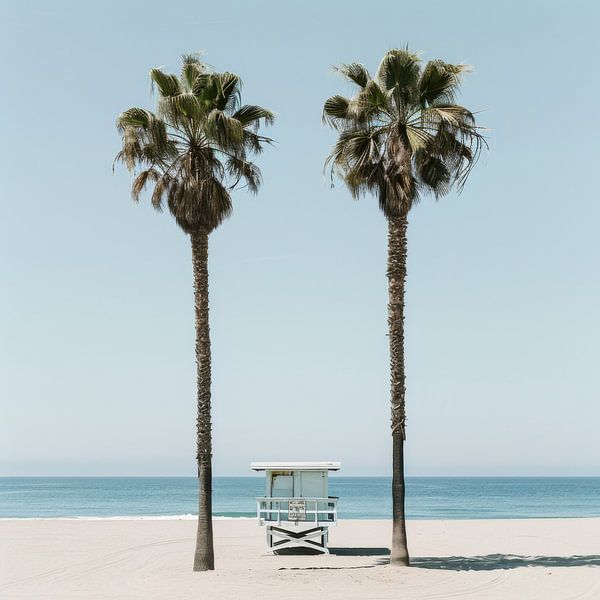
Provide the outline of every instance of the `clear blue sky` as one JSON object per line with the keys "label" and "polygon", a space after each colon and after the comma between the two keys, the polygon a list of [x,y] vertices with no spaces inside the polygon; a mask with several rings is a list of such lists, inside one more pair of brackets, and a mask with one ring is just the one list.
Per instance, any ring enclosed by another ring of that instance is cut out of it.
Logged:
{"label": "clear blue sky", "polygon": [[236,193],[234,216],[211,237],[211,320],[213,338],[215,475],[246,475],[251,459],[341,459],[345,474],[386,474],[390,467],[385,259],[386,225],[373,199],[354,203],[341,185],[331,191],[321,167],[335,136],[320,124],[321,105],[330,94],[350,91],[332,71],[332,64],[359,60],[373,69],[387,48],[407,45],[429,57],[475,65],[460,98],[490,130],[490,146],[462,195],[425,201],[411,213],[407,301],[408,475],[511,474],[600,475],[599,394],[600,218],[597,179],[600,126],[595,112],[600,91],[597,74],[599,9],[593,2],[285,2],[101,2],[4,0],[0,6],[0,49],[3,57],[0,132],[1,219],[0,224],[0,475],[194,474],[195,412],[192,288],[189,242],[170,217],[130,201],[128,173],[110,168],[120,142],[114,124],[117,113],[133,105],[153,107],[147,71],[156,65],[177,72],[180,54],[200,50],[217,69],[234,71],[244,79],[243,100],[271,107],[279,116],[270,133],[278,142],[259,159],[265,183],[258,197]]}

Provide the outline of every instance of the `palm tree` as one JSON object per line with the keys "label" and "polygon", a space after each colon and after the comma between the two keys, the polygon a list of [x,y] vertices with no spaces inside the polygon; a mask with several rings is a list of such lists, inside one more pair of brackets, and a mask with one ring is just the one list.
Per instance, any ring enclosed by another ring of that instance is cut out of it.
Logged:
{"label": "palm tree", "polygon": [[179,226],[190,237],[194,278],[197,381],[197,469],[199,481],[199,509],[194,571],[214,570],[212,518],[211,358],[209,324],[208,266],[208,235],[232,213],[231,191],[242,182],[250,192],[257,193],[261,180],[260,170],[250,159],[252,154],[260,153],[270,139],[259,134],[259,124],[272,124],[274,114],[261,106],[241,105],[241,80],[236,74],[213,72],[194,55],[183,56],[183,66],[179,76],[164,73],[161,69],[152,69],[149,76],[158,92],[157,113],[140,108],[131,108],[118,116],[117,127],[122,136],[122,148],[115,160],[123,162],[133,175],[132,196],[136,202],[147,185],[152,186],[151,203],[158,212],[166,205]]}
{"label": "palm tree", "polygon": [[332,176],[336,175],[344,182],[355,199],[368,194],[376,195],[380,207],[388,222],[388,317],[391,371],[391,423],[393,451],[392,495],[393,499],[393,524],[391,564],[409,565],[405,520],[404,446],[405,436],[404,302],[406,269],[408,213],[419,200],[421,193],[431,192],[438,198],[448,193],[454,184],[461,190],[485,143],[472,112],[454,102],[462,74],[469,70],[465,64],[454,65],[438,60],[429,61],[422,69],[419,57],[405,49],[392,49],[385,54],[373,78],[362,64],[354,63],[340,66],[337,70],[358,89],[353,97],[333,96],[324,103],[323,120],[338,132],[338,140],[327,160]]}

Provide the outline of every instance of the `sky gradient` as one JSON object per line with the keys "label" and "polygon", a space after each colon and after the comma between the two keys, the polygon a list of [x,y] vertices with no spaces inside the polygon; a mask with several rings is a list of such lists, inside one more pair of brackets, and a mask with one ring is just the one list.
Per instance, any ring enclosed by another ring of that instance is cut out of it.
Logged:
{"label": "sky gradient", "polygon": [[376,6],[359,2],[123,2],[83,3],[4,0],[0,5],[0,47],[5,58],[1,99],[0,344],[0,475],[194,475],[195,421],[193,293],[189,241],[168,215],[131,202],[129,174],[111,163],[121,143],[114,124],[118,113],[131,106],[155,107],[147,72],[156,65],[177,73],[181,54],[200,50],[216,69],[235,71],[244,80],[243,101],[270,107],[278,120],[268,132],[277,142],[258,159],[265,182],[257,198],[237,191],[234,215],[210,239],[211,328],[213,345],[214,475],[246,475],[252,459],[342,460],[345,475],[383,475],[390,472],[388,357],[386,329],[386,224],[373,198],[354,202],[340,183],[331,189],[322,164],[336,136],[319,122],[323,101],[332,94],[351,92],[330,66],[358,60],[374,71],[386,49],[408,45],[424,57],[473,64],[460,98],[489,130],[489,147],[460,197],[453,193],[438,203],[427,197],[410,215],[406,322],[408,475],[600,475],[599,395],[600,209],[595,181],[600,133],[594,110],[600,91],[597,76],[599,7],[591,2],[378,2]]}

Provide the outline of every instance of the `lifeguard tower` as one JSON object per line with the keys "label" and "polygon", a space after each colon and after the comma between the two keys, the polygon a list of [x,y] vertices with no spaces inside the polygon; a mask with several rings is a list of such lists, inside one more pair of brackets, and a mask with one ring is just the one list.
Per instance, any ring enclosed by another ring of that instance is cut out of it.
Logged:
{"label": "lifeguard tower", "polygon": [[259,525],[266,526],[267,542],[269,549],[275,551],[292,547],[310,548],[319,552],[328,554],[328,529],[337,524],[337,497],[328,496],[328,471],[338,471],[342,464],[338,462],[252,462],[251,467],[254,471],[266,471],[266,496],[256,498]]}

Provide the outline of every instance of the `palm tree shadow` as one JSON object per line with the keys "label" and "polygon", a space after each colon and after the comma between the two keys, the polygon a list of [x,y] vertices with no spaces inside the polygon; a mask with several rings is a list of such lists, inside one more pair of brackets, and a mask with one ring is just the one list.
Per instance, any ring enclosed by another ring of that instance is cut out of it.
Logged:
{"label": "palm tree shadow", "polygon": [[411,566],[417,568],[462,571],[484,571],[513,569],[523,567],[568,567],[591,566],[600,566],[600,555],[547,556],[528,556],[497,554],[464,557],[463,556],[435,557],[417,557],[411,559]]}

